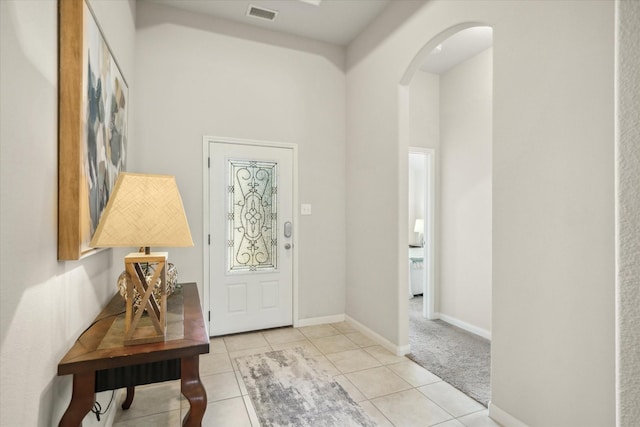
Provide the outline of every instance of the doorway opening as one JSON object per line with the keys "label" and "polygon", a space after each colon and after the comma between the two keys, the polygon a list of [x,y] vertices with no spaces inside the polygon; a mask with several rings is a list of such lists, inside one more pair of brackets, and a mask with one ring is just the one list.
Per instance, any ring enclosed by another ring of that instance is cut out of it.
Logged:
{"label": "doorway opening", "polygon": [[[416,277],[424,278],[421,316],[416,316],[416,298],[401,315],[410,320],[408,326],[410,352],[409,357],[486,406],[490,398],[490,339],[491,335],[492,249],[491,225],[492,219],[492,166],[491,162],[493,61],[491,27],[468,23],[449,29],[430,41],[416,57],[402,80],[400,88],[401,114],[401,135],[406,135],[401,142],[411,153],[417,146],[439,153],[433,179],[421,178],[425,187],[430,181],[433,212],[430,218],[431,229],[424,223],[424,239],[417,234],[423,228],[419,217],[423,194],[413,194],[418,187],[410,175],[408,185],[408,220],[410,251],[419,256],[409,256],[409,298],[417,294],[411,283]],[[460,341],[455,345],[436,343],[439,335],[445,335],[444,329],[453,332],[445,339]],[[422,255],[424,272],[416,273],[420,270],[419,255]],[[409,171],[419,160],[412,161],[410,153]],[[469,375],[470,371],[481,375]],[[445,358],[446,364],[438,363]]]}
{"label": "doorway opening", "polygon": [[422,315],[427,319],[435,319],[435,301],[434,288],[435,272],[434,268],[435,244],[435,213],[434,209],[435,197],[435,150],[431,148],[410,147],[409,152],[409,179],[408,183],[409,193],[409,237],[409,297],[422,296]]}

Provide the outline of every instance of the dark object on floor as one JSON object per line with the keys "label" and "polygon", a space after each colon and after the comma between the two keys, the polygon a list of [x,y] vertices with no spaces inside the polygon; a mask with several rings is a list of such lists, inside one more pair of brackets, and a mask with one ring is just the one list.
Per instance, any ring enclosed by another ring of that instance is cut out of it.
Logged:
{"label": "dark object on floor", "polygon": [[415,297],[409,301],[409,340],[411,353],[406,356],[487,407],[490,400],[490,341],[486,339],[470,333],[440,320],[428,320],[422,317],[422,297]]}

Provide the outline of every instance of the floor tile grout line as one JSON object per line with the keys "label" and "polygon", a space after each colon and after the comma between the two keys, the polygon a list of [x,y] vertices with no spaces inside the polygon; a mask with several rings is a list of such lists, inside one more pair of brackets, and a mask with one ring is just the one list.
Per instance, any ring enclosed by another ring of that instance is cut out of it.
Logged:
{"label": "floor tile grout line", "polygon": [[182,406],[180,406],[180,407],[163,411],[153,413],[139,416],[133,416],[133,417],[122,420],[114,421],[113,426],[117,427],[118,424],[127,423],[135,420],[139,420],[143,418],[147,418],[159,415],[172,413],[173,412],[179,411],[182,416]]}
{"label": "floor tile grout line", "polygon": [[391,421],[383,411],[374,404],[371,400],[367,399],[366,401],[372,405],[390,424],[395,427],[397,425]]}
{"label": "floor tile grout line", "polygon": [[[396,426],[375,404],[373,400],[414,389],[424,397],[450,416],[451,420],[455,420],[486,411],[486,408],[482,408],[476,411],[469,412],[456,417],[439,404],[434,401],[419,390],[420,387],[441,382],[446,383],[446,381],[442,380],[415,386],[393,370],[390,366],[412,361],[405,357],[404,360],[384,361],[367,351],[365,352],[381,365],[373,367],[347,372],[341,371],[333,361],[327,356],[348,351],[360,350],[364,352],[366,348],[380,347],[384,349],[380,344],[360,345],[346,335],[352,333],[359,333],[358,330],[345,332],[339,330],[333,326],[329,325],[338,332],[333,335],[329,335],[321,337],[312,337],[308,336],[299,328],[291,328],[301,333],[304,339],[298,340],[285,341],[278,343],[271,343],[267,338],[265,332],[258,332],[258,335],[266,342],[266,346],[249,347],[233,351],[249,351],[246,355],[235,356],[242,357],[263,353],[261,352],[251,354],[250,351],[258,348],[267,348],[267,351],[274,351],[274,345],[279,345],[292,343],[298,341],[308,341],[320,353],[317,355],[323,357],[326,361],[337,373],[336,375],[330,375],[331,379],[337,376],[344,376],[361,395],[365,399],[360,402],[368,402],[383,417],[392,425]],[[401,380],[408,384],[410,388],[370,398],[368,398],[356,384],[350,381],[346,375],[381,367],[387,368],[390,372]],[[247,416],[253,427],[253,421],[249,413],[249,408],[247,408],[247,399],[251,399],[250,395],[243,393],[240,381],[244,381],[236,366],[235,358],[232,359],[226,341],[222,338],[221,344],[223,345],[225,351],[219,351],[214,354],[226,354],[231,366],[231,370],[227,371],[213,372],[203,376],[203,378],[215,375],[233,373],[240,395],[238,396],[232,396],[214,401],[217,403],[233,399],[239,398],[243,399],[243,404]],[[335,337],[336,336],[343,336],[358,348],[331,352],[326,353],[317,348],[312,339]],[[135,417],[128,420],[123,420],[123,422],[179,411],[182,416],[183,409],[182,405],[179,408],[139,417]]]}
{"label": "floor tile grout line", "polygon": [[[363,390],[362,390],[346,376],[348,374],[341,371],[334,365],[336,368],[366,399],[370,403],[384,416],[388,419],[382,411],[372,400],[396,394],[413,389],[414,390],[438,407],[451,417],[451,419],[446,421],[455,420],[462,417],[481,411],[477,411],[462,415],[459,418],[452,414],[443,407],[420,391],[418,388],[425,385],[414,386],[391,369],[388,366],[401,363],[405,363],[407,361],[396,362],[385,364],[374,356],[370,355],[383,365],[382,366],[369,368],[357,371],[349,372],[350,373],[361,372],[374,369],[381,367],[385,367],[394,375],[404,382],[408,384],[411,388],[390,393],[370,398],[364,394]],[[434,384],[440,382],[446,382],[442,380],[429,384]],[[329,361],[333,364],[329,358],[325,355]],[[406,358],[408,362],[411,359]],[[329,354],[335,354],[334,352]]]}
{"label": "floor tile grout line", "polygon": [[[396,361],[388,363],[385,363],[381,360],[370,353],[366,352],[366,348],[377,347],[382,347],[378,344],[372,344],[374,345],[360,346],[356,349],[327,353],[321,352],[329,364],[334,367],[339,374],[337,376],[342,375],[346,376],[348,374],[359,372],[382,367],[386,367],[392,374],[396,376],[402,381],[408,384],[411,388],[392,393],[390,393],[372,398],[368,398],[357,386],[350,381],[354,386],[367,400],[373,404],[370,399],[378,398],[409,390],[412,388],[419,392],[423,396],[440,408],[455,419],[455,417],[439,405],[438,405],[417,389],[418,387],[422,387],[423,385],[415,387],[387,366],[406,362],[411,360],[407,358],[402,361]],[[327,356],[333,354],[341,353],[347,351],[351,351],[354,350],[361,350],[367,353],[381,365],[379,366],[356,371],[346,372],[341,371]],[[338,336],[343,336],[350,341],[355,345],[359,345],[348,338],[346,334],[339,331],[337,334],[313,338],[308,337],[302,330],[300,331],[313,345],[312,339],[326,338]],[[268,340],[264,337],[264,333],[259,333],[263,338],[268,344]],[[270,344],[271,351],[274,351]],[[245,350],[249,350],[252,348],[242,349]]]}
{"label": "floor tile grout line", "polygon": [[[432,399],[428,396],[427,396],[419,390],[417,390],[420,387],[424,387],[424,385],[422,386],[416,387],[416,390],[424,396],[435,404],[446,412],[451,413]],[[470,399],[479,404],[482,406],[482,404],[479,403],[469,396],[466,395],[462,392],[456,389],[452,385],[447,382],[443,380],[433,383],[427,385],[435,384],[440,382],[448,385],[452,387],[457,391],[458,391]],[[479,409],[478,411],[474,411],[458,416],[451,414],[454,418],[455,419],[461,418],[474,413],[480,412],[487,409],[483,406],[483,409]]]}
{"label": "floor tile grout line", "polygon": [[[451,418],[430,426],[428,427],[434,427],[440,424],[454,420],[457,420],[457,418],[439,405],[435,402],[430,399],[426,396],[425,396],[416,389],[418,388],[413,388],[419,393],[430,401],[439,408],[443,410],[446,414],[448,414]],[[377,399],[410,390],[411,389],[406,389],[408,390],[404,390],[373,398],[373,399]],[[370,404],[371,402],[378,410],[381,413],[386,416],[382,410],[382,409],[378,407],[375,403],[370,400]],[[393,422],[391,422],[394,426]]]}

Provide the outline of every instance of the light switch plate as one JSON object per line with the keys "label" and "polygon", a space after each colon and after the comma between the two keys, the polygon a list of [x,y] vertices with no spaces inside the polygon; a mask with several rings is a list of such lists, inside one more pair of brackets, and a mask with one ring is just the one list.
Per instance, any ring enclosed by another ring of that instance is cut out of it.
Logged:
{"label": "light switch plate", "polygon": [[311,204],[301,204],[300,214],[303,215],[311,215],[312,211]]}

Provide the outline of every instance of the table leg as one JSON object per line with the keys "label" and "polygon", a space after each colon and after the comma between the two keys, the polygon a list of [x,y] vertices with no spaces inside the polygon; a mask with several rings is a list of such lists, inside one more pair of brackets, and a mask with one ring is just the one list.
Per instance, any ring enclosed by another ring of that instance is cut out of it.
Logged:
{"label": "table leg", "polygon": [[95,400],[95,372],[90,372],[73,374],[73,388],[71,401],[59,423],[59,427],[80,427],[85,416],[93,407]]}
{"label": "table leg", "polygon": [[130,407],[134,398],[135,391],[135,387],[134,386],[130,386],[126,388],[127,390],[126,398],[125,399],[121,406],[123,410],[128,410]]}
{"label": "table leg", "polygon": [[183,422],[183,427],[200,427],[206,408],[207,398],[205,389],[201,382],[199,375],[199,355],[185,357],[181,359],[181,392],[186,397],[190,404],[190,408]]}

